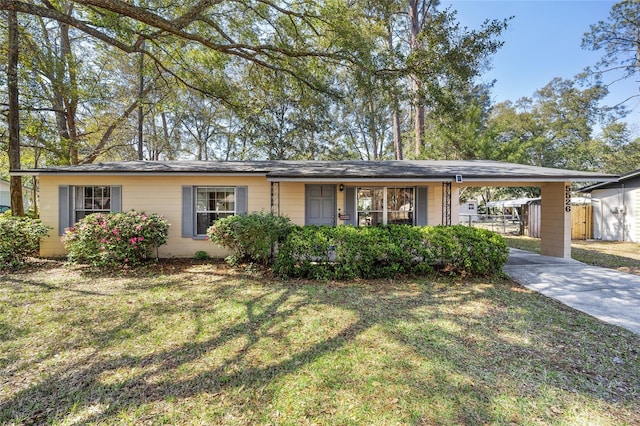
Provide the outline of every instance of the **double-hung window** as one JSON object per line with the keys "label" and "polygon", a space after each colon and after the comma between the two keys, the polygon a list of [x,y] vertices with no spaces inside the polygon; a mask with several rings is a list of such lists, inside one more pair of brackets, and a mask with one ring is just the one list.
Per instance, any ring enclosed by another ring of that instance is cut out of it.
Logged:
{"label": "double-hung window", "polygon": [[236,187],[195,187],[196,209],[196,235],[205,235],[207,230],[216,220],[230,216],[236,215]]}
{"label": "double-hung window", "polygon": [[414,210],[415,200],[413,187],[361,187],[357,189],[357,222],[358,226],[363,226],[389,224],[405,224],[412,225],[414,222]]}
{"label": "double-hung window", "polygon": [[182,186],[182,236],[195,239],[204,239],[208,228],[219,219],[239,214],[246,214],[248,205],[248,188],[245,186]]}
{"label": "double-hung window", "polygon": [[111,211],[111,186],[74,186],[75,193],[74,214],[74,223],[93,213],[107,213]]}
{"label": "double-hung window", "polygon": [[122,186],[93,185],[87,186],[61,185],[58,189],[58,231],[59,235],[64,235],[65,230],[75,224],[76,222],[90,214],[97,213],[120,212],[122,209]]}

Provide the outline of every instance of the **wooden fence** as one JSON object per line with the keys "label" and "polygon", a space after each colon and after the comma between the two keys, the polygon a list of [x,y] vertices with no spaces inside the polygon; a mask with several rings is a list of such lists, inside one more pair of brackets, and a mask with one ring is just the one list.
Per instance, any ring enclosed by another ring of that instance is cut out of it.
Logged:
{"label": "wooden fence", "polygon": [[[573,240],[584,240],[593,238],[593,208],[589,205],[572,205],[571,212],[571,236]],[[524,229],[527,236],[536,238],[540,238],[540,226],[541,208],[540,204],[531,204],[523,206]]]}
{"label": "wooden fence", "polygon": [[582,240],[593,239],[593,207],[590,205],[573,205],[571,211],[571,234],[573,240]]}

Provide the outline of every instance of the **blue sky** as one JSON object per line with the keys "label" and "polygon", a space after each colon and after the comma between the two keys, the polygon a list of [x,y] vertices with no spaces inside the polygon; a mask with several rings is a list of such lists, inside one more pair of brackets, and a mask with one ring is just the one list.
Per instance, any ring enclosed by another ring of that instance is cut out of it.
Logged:
{"label": "blue sky", "polygon": [[[502,37],[505,43],[501,50],[492,58],[492,70],[485,74],[484,79],[488,81],[496,80],[493,91],[493,101],[498,102],[509,100],[514,101],[522,97],[531,97],[536,90],[542,88],[555,77],[572,78],[586,67],[595,65],[602,56],[602,52],[583,50],[581,44],[583,34],[589,30],[590,25],[608,18],[610,9],[617,2],[605,0],[562,0],[558,1],[538,0],[441,0],[441,9],[450,6],[458,11],[458,19],[462,25],[474,29],[479,27],[485,19],[502,19],[514,16]],[[605,100],[604,105],[612,106],[622,101],[634,93],[638,93],[640,84],[637,78],[613,84],[610,88],[610,94]],[[640,133],[640,100],[636,99],[625,104],[633,112],[626,118],[635,134]]]}

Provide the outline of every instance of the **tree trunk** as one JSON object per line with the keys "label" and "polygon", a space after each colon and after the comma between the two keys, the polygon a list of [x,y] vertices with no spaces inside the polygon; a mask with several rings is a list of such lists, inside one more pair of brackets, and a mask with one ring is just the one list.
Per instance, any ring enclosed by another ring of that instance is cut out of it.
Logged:
{"label": "tree trunk", "polygon": [[[65,88],[61,87],[61,93],[65,93],[64,100],[65,108],[66,128],[68,129],[69,143],[69,155],[71,164],[75,165],[79,164],[78,151],[78,136],[76,120],[76,116],[78,101],[78,97],[77,74],[75,61],[71,49],[71,44],[69,34],[69,25],[60,22],[60,32],[61,38],[60,42],[63,70],[66,68],[66,73],[68,76],[68,86]],[[64,86],[64,73],[58,76],[61,86]]]}
{"label": "tree trunk", "polygon": [[[420,82],[417,76],[411,76],[411,89],[413,97],[412,104],[414,111],[414,152],[416,157],[420,154],[424,129],[424,109],[422,103],[420,92]],[[409,0],[409,10],[410,30],[409,39],[410,49],[412,52],[418,49],[418,37],[421,25],[419,13],[419,6],[420,0]]]}
{"label": "tree trunk", "polygon": [[398,109],[397,104],[394,108],[393,117],[392,116],[393,122],[394,146],[395,160],[403,160],[403,151],[401,135],[401,129],[399,107]]}
{"label": "tree trunk", "polygon": [[[409,6],[410,33],[409,37],[410,49],[412,53],[418,49],[420,31],[425,27],[430,11],[439,4],[439,0],[409,0]],[[424,141],[425,123],[425,114],[426,116],[424,101],[422,94],[422,82],[418,76],[412,75],[412,84],[413,106],[415,111],[414,118],[414,133],[415,155],[419,156],[421,152]]]}
{"label": "tree trunk", "polygon": [[375,108],[373,99],[369,98],[368,102],[369,116],[369,120],[368,125],[369,136],[371,139],[372,146],[371,150],[373,153],[373,160],[379,160],[378,145],[378,141],[376,128],[375,123],[376,125],[375,118]]}
{"label": "tree trunk", "polygon": [[[391,94],[392,104],[392,119],[394,155],[394,160],[403,160],[403,150],[401,136],[400,107],[396,91],[393,90]],[[393,32],[391,22],[387,22],[387,40],[389,52],[393,57]],[[395,89],[395,83],[393,88]],[[395,66],[394,62],[393,66]]]}
{"label": "tree trunk", "polygon": [[424,136],[425,122],[425,108],[422,101],[422,98],[419,92],[420,86],[417,81],[415,87],[416,92],[414,95],[414,106],[415,110],[414,121],[414,131],[415,153],[416,157],[420,155],[422,148]]}
{"label": "tree trunk", "polygon": [[[144,95],[144,54],[140,52],[139,65],[139,72],[138,113],[138,146],[137,150],[138,154],[138,160],[144,160],[143,151],[143,146],[144,140],[143,129],[144,113],[143,108],[142,99]],[[144,40],[142,43],[142,48],[144,48]]]}
{"label": "tree trunk", "polygon": [[166,115],[167,115],[165,111],[161,112],[161,116],[163,135],[163,147],[166,151],[167,159],[169,160],[173,160],[176,158],[173,154],[172,146],[171,141],[171,133],[168,127],[168,121]]}
{"label": "tree trunk", "polygon": [[[18,77],[18,69],[19,41],[17,13],[9,10],[8,15],[8,33],[9,31],[8,50],[7,78],[9,101],[8,122],[9,132],[9,144],[8,151],[10,170],[15,172],[21,168],[20,137],[19,110]],[[24,211],[22,191],[22,180],[20,176],[11,176],[10,181],[10,189],[11,207],[12,215],[17,216],[24,216]]]}

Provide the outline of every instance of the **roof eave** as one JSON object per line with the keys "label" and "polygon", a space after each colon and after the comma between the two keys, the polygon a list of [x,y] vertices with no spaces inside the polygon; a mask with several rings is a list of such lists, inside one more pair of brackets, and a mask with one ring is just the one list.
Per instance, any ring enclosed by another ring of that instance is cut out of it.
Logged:
{"label": "roof eave", "polygon": [[539,177],[523,176],[501,177],[464,177],[462,181],[457,181],[456,177],[446,176],[435,176],[431,177],[417,176],[413,177],[409,176],[356,177],[350,176],[341,177],[337,176],[271,176],[267,174],[267,180],[271,182],[319,182],[334,183],[357,182],[391,181],[402,182],[456,182],[462,185],[465,183],[486,183],[488,184],[497,182],[510,183],[516,182],[527,183],[575,182],[591,182],[595,181],[608,182],[615,182],[618,178],[604,177],[565,176],[553,177]]}
{"label": "roof eave", "polygon": [[229,176],[239,177],[260,176],[267,176],[266,172],[214,172],[210,171],[188,172],[173,171],[175,172],[142,171],[68,171],[34,170],[22,170],[18,171],[11,171],[10,176],[77,176],[88,175],[95,176],[99,175],[106,176],[178,176],[212,176],[216,177]]}

